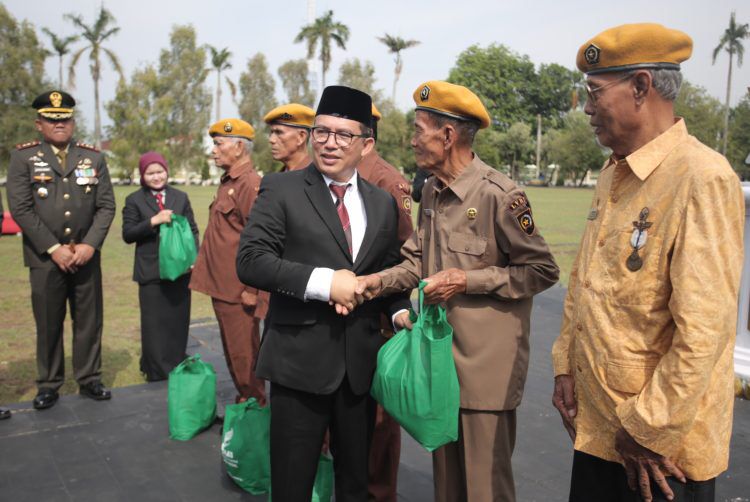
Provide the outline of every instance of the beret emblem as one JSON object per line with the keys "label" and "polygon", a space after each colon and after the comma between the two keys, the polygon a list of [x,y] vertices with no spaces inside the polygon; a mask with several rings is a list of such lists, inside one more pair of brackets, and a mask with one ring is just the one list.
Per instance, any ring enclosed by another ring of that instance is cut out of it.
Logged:
{"label": "beret emblem", "polygon": [[293,118],[294,117],[290,114],[285,112],[285,113],[282,114],[280,118],[283,120],[292,120]]}
{"label": "beret emblem", "polygon": [[226,133],[231,133],[233,129],[232,125],[230,122],[226,122],[223,128]]}
{"label": "beret emblem", "polygon": [[429,86],[425,85],[422,89],[420,93],[420,99],[423,101],[427,101],[429,97],[430,91],[430,90]]}
{"label": "beret emblem", "polygon": [[590,44],[585,50],[584,55],[586,62],[591,65],[598,64],[600,60],[600,55],[601,49],[594,44]]}

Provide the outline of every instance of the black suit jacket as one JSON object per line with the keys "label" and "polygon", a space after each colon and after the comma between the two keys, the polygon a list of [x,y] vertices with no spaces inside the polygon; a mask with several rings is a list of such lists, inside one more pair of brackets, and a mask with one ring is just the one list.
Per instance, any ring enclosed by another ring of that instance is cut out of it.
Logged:
{"label": "black suit jacket", "polygon": [[[136,243],[134,265],[133,280],[141,284],[160,281],[159,266],[159,228],[151,226],[150,219],[159,212],[157,202],[150,189],[143,187],[127,197],[123,209],[122,237],[126,243]],[[199,232],[187,194],[168,185],[165,189],[165,209],[171,209],[175,213],[186,217],[195,237],[196,249],[198,249]]]}
{"label": "black suit jacket", "polygon": [[358,188],[365,207],[367,226],[356,262],[353,262],[329,189],[313,164],[303,170],[266,175],[263,179],[258,196],[240,240],[237,259],[237,274],[244,284],[271,292],[270,306],[256,368],[257,376],[291,388],[318,394],[330,394],[338,388],[346,375],[354,392],[360,395],[369,391],[379,349],[384,341],[380,331],[380,314],[391,315],[402,308],[409,308],[408,296],[404,294],[370,301],[358,307],[348,316],[339,316],[328,302],[303,300],[309,278],[314,268],[349,269],[358,275],[374,273],[399,262],[398,211],[394,199],[386,192],[368,183],[358,176]]}

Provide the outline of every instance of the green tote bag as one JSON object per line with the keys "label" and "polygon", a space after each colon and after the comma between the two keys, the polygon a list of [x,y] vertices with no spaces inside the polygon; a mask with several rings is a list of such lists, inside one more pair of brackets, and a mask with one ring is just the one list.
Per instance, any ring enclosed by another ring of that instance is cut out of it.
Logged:
{"label": "green tote bag", "polygon": [[196,260],[197,252],[194,237],[187,218],[181,215],[173,214],[171,223],[167,223],[159,225],[159,266],[160,278],[173,281],[188,272]]}
{"label": "green tote bag", "polygon": [[201,361],[200,353],[187,358],[170,372],[168,380],[168,413],[170,437],[177,440],[189,440],[203,430],[211,426],[216,415],[216,374],[211,364]]}

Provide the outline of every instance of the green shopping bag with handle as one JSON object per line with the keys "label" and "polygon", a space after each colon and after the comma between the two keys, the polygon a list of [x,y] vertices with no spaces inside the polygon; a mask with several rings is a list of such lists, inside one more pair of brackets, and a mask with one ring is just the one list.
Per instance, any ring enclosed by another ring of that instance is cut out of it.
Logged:
{"label": "green shopping bag with handle", "polygon": [[269,493],[271,484],[270,457],[270,406],[261,407],[254,397],[243,403],[226,406],[225,413],[221,451],[222,457],[227,473],[232,480],[244,490],[254,495]]}
{"label": "green shopping bag with handle", "polygon": [[196,260],[197,252],[194,236],[187,218],[181,215],[173,214],[171,223],[164,223],[159,226],[159,266],[160,278],[173,281],[188,272]]}
{"label": "green shopping bag with handle", "polygon": [[418,442],[429,451],[433,451],[443,445],[457,439],[460,398],[459,384],[452,352],[453,329],[448,322],[445,309],[438,305],[425,305],[423,290],[427,283],[422,280],[419,285],[419,314],[411,330],[404,329],[395,334],[380,350],[377,357],[377,365],[370,393],[396,421]]}
{"label": "green shopping bag with handle", "polygon": [[168,378],[168,411],[170,438],[178,440],[189,440],[203,430],[211,426],[216,416],[216,374],[211,364],[202,361],[199,353],[187,358],[171,371]]}

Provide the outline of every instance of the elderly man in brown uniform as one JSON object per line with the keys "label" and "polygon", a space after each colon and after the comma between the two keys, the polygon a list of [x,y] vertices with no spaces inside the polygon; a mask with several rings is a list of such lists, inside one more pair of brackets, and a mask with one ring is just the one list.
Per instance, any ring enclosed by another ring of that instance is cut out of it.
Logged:
{"label": "elderly man in brown uniform", "polygon": [[298,170],[306,168],[312,161],[307,148],[310,131],[314,121],[315,111],[308,107],[300,104],[292,103],[275,108],[264,116],[263,120],[269,127],[269,142],[273,159],[283,164],[282,172]]}
{"label": "elderly man in brown uniform", "polygon": [[[454,327],[454,354],[461,390],[458,440],[435,451],[433,457],[435,496],[437,501],[473,501],[516,500],[510,457],[515,444],[516,408],[520,403],[528,365],[530,316],[533,296],[556,283],[559,271],[547,245],[535,225],[527,196],[509,178],[482,162],[471,149],[477,129],[488,127],[491,119],[479,98],[467,88],[440,81],[430,81],[418,87],[414,93],[416,105],[415,132],[412,141],[417,165],[436,174],[425,183],[417,230],[402,248],[403,262],[395,267],[360,279],[359,292],[368,297],[412,289],[425,277],[429,284],[425,289],[426,301],[446,305],[449,323]],[[408,313],[401,312],[399,321],[408,325]]]}
{"label": "elderly man in brown uniform", "polygon": [[726,159],[688,134],[684,120],[674,116],[674,102],[681,84],[680,63],[691,57],[692,40],[684,33],[655,24],[633,24],[608,29],[579,47],[577,67],[587,75],[588,102],[584,106],[599,142],[613,151],[599,178],[578,254],[571,273],[560,335],[553,348],[555,383],[553,400],[574,443],[570,501],[625,501],[646,500],[713,501],[715,477],[727,468],[733,404],[733,354],[738,292],[743,259],[744,200],[739,181]]}
{"label": "elderly man in brown uniform", "polygon": [[240,236],[256,198],[261,179],[254,169],[251,154],[254,129],[250,124],[239,119],[225,119],[213,124],[208,131],[214,142],[213,155],[216,165],[225,171],[213,202],[210,207],[209,220],[192,274],[190,288],[210,296],[220,329],[226,362],[238,393],[236,402],[244,402],[252,396],[265,403],[265,392],[264,381],[255,377],[254,367],[260,344],[259,325],[268,310],[268,293],[241,284],[237,276],[235,263]]}
{"label": "elderly man in brown uniform", "polygon": [[[376,419],[369,456],[368,469],[369,473],[368,488],[368,500],[380,502],[395,502],[397,498],[397,480],[400,457],[400,425],[384,411],[378,403],[376,410]],[[364,156],[357,167],[357,172],[362,178],[389,193],[396,201],[399,213],[398,230],[398,241],[405,242],[413,232],[411,209],[410,185],[394,166],[385,161],[373,147],[370,153]],[[377,145],[378,133],[377,128],[382,115],[373,103],[372,108],[372,124],[373,136]],[[391,337],[393,333],[390,320],[385,321],[383,331],[384,336]]]}
{"label": "elderly man in brown uniform", "polygon": [[23,232],[24,264],[29,267],[32,307],[37,329],[38,392],[32,405],[37,409],[45,409],[55,405],[64,378],[63,327],[68,303],[73,321],[73,370],[81,395],[97,400],[110,400],[111,394],[101,382],[101,341],[103,326],[103,304],[100,250],[115,214],[115,200],[104,155],[93,146],[73,141],[75,99],[65,92],[56,90],[37,96],[32,105],[38,112],[36,127],[43,139],[19,145],[11,154],[7,184],[8,198],[11,212]]}

